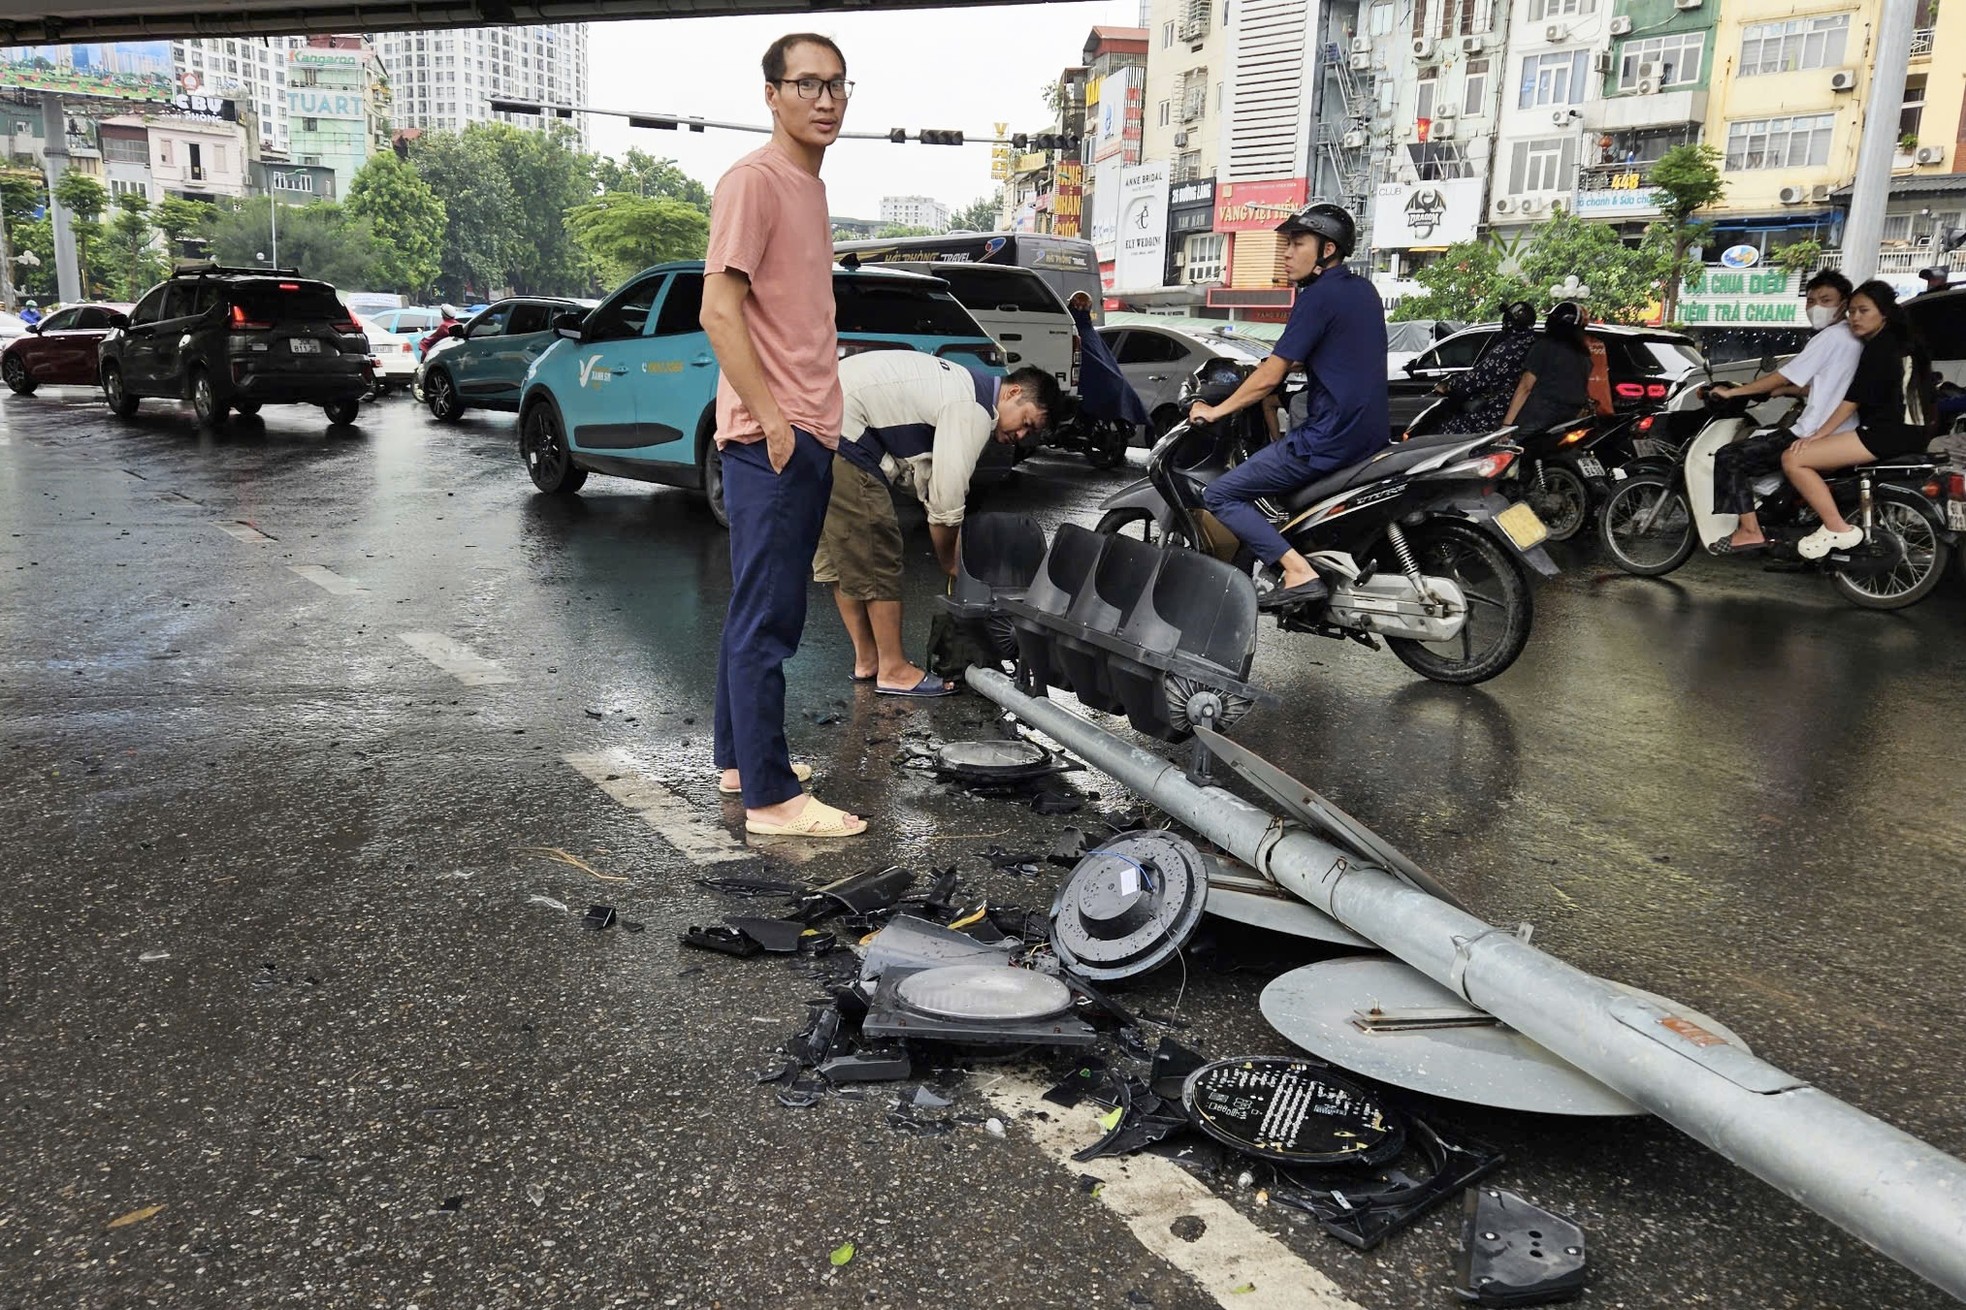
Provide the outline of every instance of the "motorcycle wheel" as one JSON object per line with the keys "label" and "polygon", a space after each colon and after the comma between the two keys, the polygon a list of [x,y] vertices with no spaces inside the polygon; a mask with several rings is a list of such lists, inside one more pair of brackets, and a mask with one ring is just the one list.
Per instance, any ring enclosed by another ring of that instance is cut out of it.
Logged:
{"label": "motorcycle wheel", "polygon": [[1157,548],[1162,546],[1162,533],[1155,517],[1149,510],[1137,509],[1119,509],[1108,512],[1097,522],[1094,531],[1102,535],[1125,535],[1135,537]]}
{"label": "motorcycle wheel", "polygon": [[1086,456],[1092,467],[1103,470],[1117,467],[1124,463],[1131,440],[1131,425],[1115,421],[1102,421],[1094,424],[1086,439]]}
{"label": "motorcycle wheel", "polygon": [[1541,486],[1531,477],[1521,483],[1516,488],[1545,524],[1550,542],[1567,541],[1578,535],[1588,521],[1590,506],[1589,486],[1576,473],[1566,467],[1545,462],[1541,467]]}
{"label": "motorcycle wheel", "polygon": [[1908,607],[1926,597],[1944,576],[1952,548],[1925,514],[1887,489],[1880,492],[1874,506],[1874,531],[1895,535],[1904,547],[1904,559],[1887,574],[1859,578],[1838,570],[1831,574],[1832,585],[1848,602],[1866,609],[1891,610]]}
{"label": "motorcycle wheel", "polygon": [[[1394,654],[1407,666],[1432,681],[1466,686],[1491,679],[1509,668],[1527,644],[1533,621],[1533,598],[1526,576],[1509,551],[1486,530],[1458,519],[1434,519],[1406,533],[1423,574],[1454,580],[1468,601],[1468,615],[1459,636],[1449,641],[1430,643],[1404,638],[1386,638]],[[1396,569],[1400,567],[1389,548],[1381,548],[1379,567]]]}
{"label": "motorcycle wheel", "polygon": [[1599,514],[1599,531],[1604,544],[1619,568],[1636,576],[1660,576],[1678,569],[1692,554],[1698,542],[1690,510],[1683,494],[1665,476],[1641,473],[1623,481],[1607,499]]}

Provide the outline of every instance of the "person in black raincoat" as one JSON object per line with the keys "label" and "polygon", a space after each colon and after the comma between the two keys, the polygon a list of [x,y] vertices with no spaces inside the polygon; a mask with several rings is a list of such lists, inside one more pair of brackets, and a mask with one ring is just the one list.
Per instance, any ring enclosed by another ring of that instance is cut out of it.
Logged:
{"label": "person in black raincoat", "polygon": [[1482,433],[1501,427],[1530,350],[1534,343],[1535,310],[1529,302],[1518,301],[1501,308],[1502,331],[1491,340],[1472,368],[1439,384],[1435,389],[1440,394],[1458,398],[1463,402],[1459,413],[1443,424],[1440,430],[1445,433]]}

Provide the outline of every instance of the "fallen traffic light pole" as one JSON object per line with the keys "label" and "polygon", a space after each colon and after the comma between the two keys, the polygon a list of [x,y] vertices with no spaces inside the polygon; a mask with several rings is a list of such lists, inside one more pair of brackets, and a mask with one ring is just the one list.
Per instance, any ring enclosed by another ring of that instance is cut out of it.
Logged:
{"label": "fallen traffic light pole", "polygon": [[1691,1018],[1560,961],[1516,934],[1494,926],[1218,786],[1193,783],[1180,765],[1129,744],[1056,704],[1026,695],[1002,672],[972,666],[965,678],[975,690],[1294,894],[1641,1107],[1666,1121],[1959,1299],[1966,1299],[1966,1164],[1715,1036]]}

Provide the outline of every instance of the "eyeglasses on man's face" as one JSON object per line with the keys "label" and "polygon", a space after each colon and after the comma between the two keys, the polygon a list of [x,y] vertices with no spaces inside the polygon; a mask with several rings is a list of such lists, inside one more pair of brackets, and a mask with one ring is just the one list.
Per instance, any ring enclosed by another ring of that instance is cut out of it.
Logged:
{"label": "eyeglasses on man's face", "polygon": [[845,101],[851,97],[855,85],[853,81],[843,78],[823,79],[815,77],[803,77],[795,79],[787,78],[775,79],[775,83],[793,85],[802,100],[818,100],[823,89],[837,101]]}

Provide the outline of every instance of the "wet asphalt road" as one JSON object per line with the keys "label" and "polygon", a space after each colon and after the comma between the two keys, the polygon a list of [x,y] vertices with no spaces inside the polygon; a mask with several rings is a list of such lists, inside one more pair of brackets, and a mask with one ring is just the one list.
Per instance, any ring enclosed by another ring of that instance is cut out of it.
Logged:
{"label": "wet asphalt road", "polygon": [[[816,880],[878,861],[951,865],[992,902],[1045,906],[1055,877],[990,873],[979,849],[1045,842],[1068,821],[945,791],[895,764],[919,742],[993,731],[978,699],[911,706],[848,687],[845,637],[819,594],[791,688],[794,750],[821,771],[821,795],[875,818],[866,842],[699,867],[650,825],[714,850],[742,827],[709,778],[708,695],[728,576],[722,534],[687,494],[598,479],[569,503],[532,496],[501,416],[442,429],[398,399],[366,410],[359,429],[329,433],[316,410],[272,410],[211,436],[156,402],[118,423],[86,392],[48,392],[0,404],[0,1157],[0,1306],[1112,1306],[1203,1307],[1218,1301],[1162,1256],[1180,1237],[1136,1233],[1076,1181],[1129,1166],[1060,1167],[1014,1122],[1006,1139],[986,1132],[990,1088],[1029,1069],[979,1067],[953,1089],[953,1132],[921,1138],[888,1126],[889,1088],[792,1111],[752,1084],[819,989],[809,970],[683,951],[680,931],[745,907],[693,884],[705,872]],[[1966,1154],[1959,1080],[1966,1016],[1954,958],[1962,920],[1960,579],[1903,616],[1856,612],[1819,582],[1701,558],[1665,582],[1623,578],[1583,546],[1539,593],[1536,637],[1516,669],[1476,691],[1425,685],[1385,653],[1266,631],[1256,673],[1291,709],[1249,720],[1236,735],[1377,826],[1495,923],[1534,922],[1539,943],[1582,967],[1666,994],[1728,1022],[1771,1061],[1955,1154]],[[1439,1119],[1509,1151],[1499,1182],[1587,1225],[1597,1271],[1586,1306],[1924,1307],[1947,1298],[1657,1121],[1577,1122],[1450,1108]],[[1254,1009],[1263,981],[1318,951],[1269,934],[1209,928],[1189,964],[1131,989],[1127,1000],[1188,1022],[1177,1036],[1215,1055],[1288,1050]],[[1365,1307],[1444,1306],[1455,1217],[1442,1210],[1368,1256],[1326,1238],[1193,1156],[1230,1202]],[[1051,457],[1029,464],[986,503],[1079,519],[1119,478]],[[569,757],[668,786],[641,816],[581,774]],[[648,931],[583,933],[576,916],[599,900]],[[1089,813],[1126,802],[1108,780],[1083,775]],[[911,560],[925,602],[932,570],[919,532]],[[614,883],[539,853],[572,853]]]}

